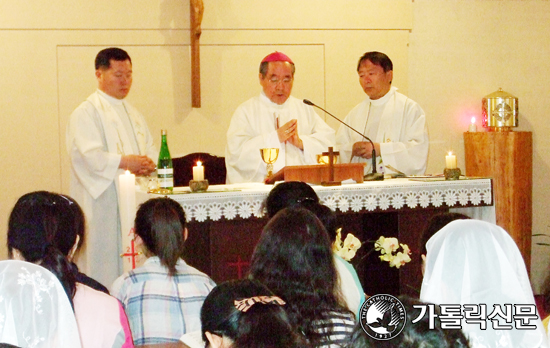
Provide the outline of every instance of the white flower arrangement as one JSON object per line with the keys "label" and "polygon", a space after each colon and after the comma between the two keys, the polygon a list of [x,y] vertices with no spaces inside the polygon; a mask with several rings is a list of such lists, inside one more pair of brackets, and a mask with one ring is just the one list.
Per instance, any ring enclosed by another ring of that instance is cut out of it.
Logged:
{"label": "white flower arrangement", "polygon": [[[387,261],[391,267],[399,268],[412,260],[410,257],[411,253],[410,249],[407,244],[403,244],[399,243],[398,239],[393,237],[387,238],[381,236],[375,243],[375,247],[373,248],[377,251],[380,251],[381,255],[379,256],[382,261]],[[401,248],[401,251],[398,250]]]}
{"label": "white flower arrangement", "polygon": [[[407,244],[399,243],[398,239],[393,237],[388,238],[381,236],[374,244],[374,248],[367,253],[367,255],[374,250],[376,251],[380,251],[381,255],[378,257],[383,261],[388,262],[391,267],[399,268],[407,263],[411,261],[410,255],[413,254]],[[342,241],[341,234],[341,227],[337,231],[336,239],[333,245],[333,252],[348,262],[355,257],[357,251],[362,245],[361,241],[351,233],[348,233],[344,241]]]}
{"label": "white flower arrangement", "polygon": [[337,231],[337,236],[335,241],[333,245],[333,250],[335,254],[336,254],[345,260],[349,262],[355,256],[357,251],[362,245],[359,239],[352,234],[353,233],[348,233],[344,241],[342,241],[341,236],[341,227]]}

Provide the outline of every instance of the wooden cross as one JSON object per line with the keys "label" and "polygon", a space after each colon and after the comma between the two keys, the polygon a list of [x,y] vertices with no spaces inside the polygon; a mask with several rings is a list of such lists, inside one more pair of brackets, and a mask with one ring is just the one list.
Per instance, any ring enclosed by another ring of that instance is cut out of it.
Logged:
{"label": "wooden cross", "polygon": [[200,37],[202,32],[201,28],[201,24],[204,11],[204,5],[202,0],[190,0],[190,35],[191,57],[191,68],[192,66],[191,81],[192,107],[199,108],[201,107],[200,69]]}
{"label": "wooden cross", "polygon": [[341,185],[341,182],[334,181],[334,156],[340,155],[339,154],[339,152],[335,152],[333,151],[333,147],[329,147],[327,152],[323,152],[322,155],[324,156],[328,156],[329,160],[328,162],[329,170],[329,181],[325,181],[321,183],[324,186],[336,186]]}

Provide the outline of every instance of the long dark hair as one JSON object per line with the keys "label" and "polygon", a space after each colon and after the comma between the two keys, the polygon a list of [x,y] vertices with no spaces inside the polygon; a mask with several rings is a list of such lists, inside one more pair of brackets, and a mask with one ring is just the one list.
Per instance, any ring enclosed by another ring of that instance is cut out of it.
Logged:
{"label": "long dark hair", "polygon": [[[76,292],[76,273],[63,252],[56,246],[57,238],[64,238],[62,231],[71,229],[71,220],[66,218],[72,203],[63,196],[45,191],[38,191],[23,195],[16,203],[9,217],[7,242],[9,257],[13,259],[14,249],[18,250],[26,261],[41,265],[55,274],[63,286],[71,302]],[[69,240],[66,244],[74,245],[76,237],[71,242]]]}
{"label": "long dark hair", "polygon": [[[332,253],[330,240],[324,227],[317,217],[311,212],[303,208],[286,208],[277,213],[266,225],[252,256],[250,271],[250,276],[261,282],[287,302],[286,308],[293,326],[305,334],[313,345],[320,342],[324,339],[315,329],[315,323],[322,321],[328,321],[330,312],[349,312],[342,304],[342,300],[337,297],[337,275]],[[326,337],[330,336],[332,328],[327,328]]]}
{"label": "long dark hair", "polygon": [[140,206],[137,212],[135,220],[135,232],[143,241],[149,253],[159,257],[161,264],[167,267],[172,277],[176,272],[176,266],[178,259],[182,256],[184,248],[184,231],[186,224],[186,218],[183,209],[179,203],[167,197],[149,199]]}
{"label": "long dark hair", "polygon": [[304,339],[295,332],[282,305],[274,303],[258,303],[254,304],[244,312],[236,307],[234,302],[259,296],[273,296],[272,292],[264,285],[255,280],[243,279],[228,281],[220,284],[213,289],[204,301],[201,311],[201,321],[203,340],[207,341],[205,332],[230,338],[234,342],[232,348],[266,348],[279,347],[284,348],[305,347]]}

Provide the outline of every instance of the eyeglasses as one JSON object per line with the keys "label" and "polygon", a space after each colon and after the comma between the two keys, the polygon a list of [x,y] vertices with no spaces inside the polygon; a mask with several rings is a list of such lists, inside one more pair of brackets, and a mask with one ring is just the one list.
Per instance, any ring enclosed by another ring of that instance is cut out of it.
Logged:
{"label": "eyeglasses", "polygon": [[269,82],[274,85],[277,85],[282,82],[285,85],[287,85],[292,82],[292,78],[287,78],[281,79],[273,77],[270,80],[269,78]]}

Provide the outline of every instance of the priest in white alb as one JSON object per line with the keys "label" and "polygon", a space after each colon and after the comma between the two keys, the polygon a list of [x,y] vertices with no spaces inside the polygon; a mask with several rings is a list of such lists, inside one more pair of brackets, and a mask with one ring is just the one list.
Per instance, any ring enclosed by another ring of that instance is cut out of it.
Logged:
{"label": "priest in white alb", "polygon": [[225,153],[227,173],[226,183],[263,182],[267,173],[266,165],[260,157],[260,148],[279,148],[278,158],[274,165],[274,173],[288,165],[317,164],[317,155],[327,151],[329,146],[333,146],[335,142],[335,132],[315,112],[312,107],[304,104],[302,100],[290,96],[292,90],[295,68],[294,64],[290,58],[281,52],[274,52],[265,57],[260,64],[259,75],[259,81],[262,88],[260,95],[252,98],[240,105],[236,110],[232,118],[227,134],[227,143]]}
{"label": "priest in white alb", "polygon": [[118,201],[118,178],[126,169],[137,175],[148,175],[155,170],[155,163],[152,158],[158,158],[158,152],[153,144],[153,140],[143,116],[125,100],[132,83],[132,65],[130,57],[124,50],[117,48],[108,48],[99,52],[95,59],[96,76],[98,83],[98,90],[91,95],[71,114],[67,130],[67,148],[71,163],[71,176],[70,195],[82,206],[88,225],[86,246],[78,260],[79,266],[93,278],[108,286],[122,273],[122,245]]}
{"label": "priest in white alb", "polygon": [[[421,107],[414,101],[402,94],[397,92],[397,88],[391,86],[393,75],[393,65],[389,57],[383,53],[377,52],[367,52],[360,58],[357,68],[360,83],[367,97],[346,116],[344,122],[363,134],[373,141],[376,154],[377,173],[402,173],[408,175],[421,175],[426,172],[429,141],[425,114]],[[337,147],[340,153],[341,163],[366,163],[365,174],[372,172],[372,145],[362,137],[341,124],[336,136]]]}

